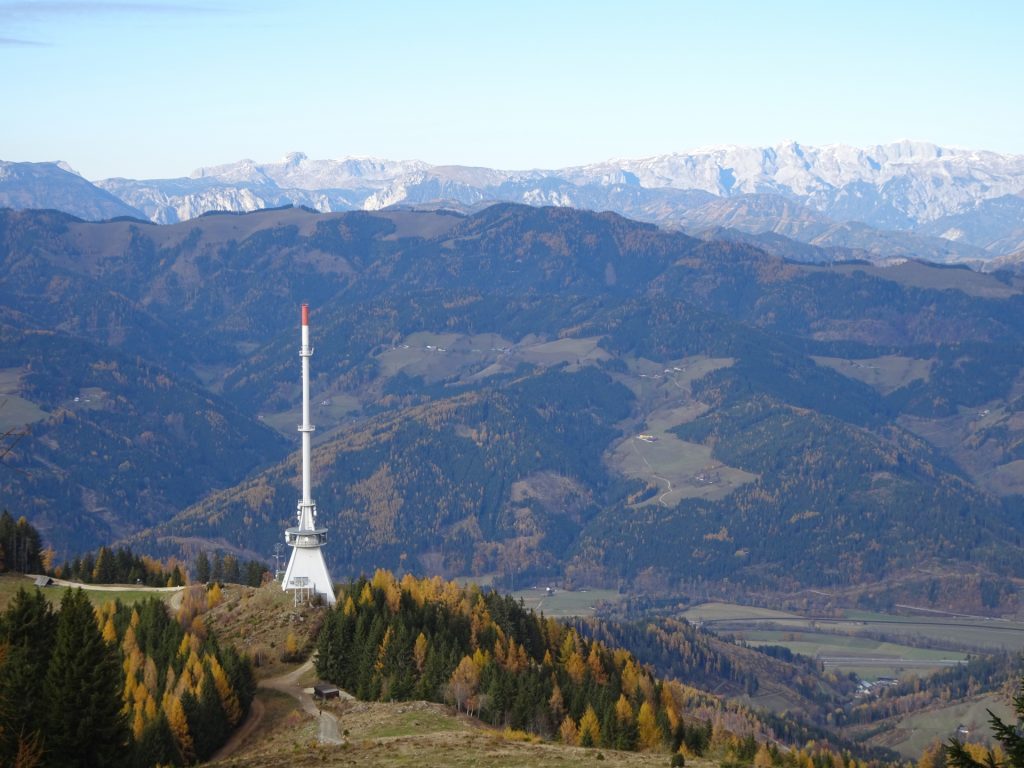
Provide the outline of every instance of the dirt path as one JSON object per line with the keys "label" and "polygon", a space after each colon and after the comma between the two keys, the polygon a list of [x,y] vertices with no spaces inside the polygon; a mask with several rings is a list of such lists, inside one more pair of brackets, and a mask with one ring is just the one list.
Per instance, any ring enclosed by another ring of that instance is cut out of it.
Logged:
{"label": "dirt path", "polygon": [[[298,681],[313,668],[315,662],[311,659],[289,673],[262,680],[259,686],[288,694],[297,700],[305,712],[319,721],[319,739],[320,743],[339,744],[343,743],[339,730],[336,717],[331,713],[320,709],[313,697]],[[352,698],[349,694],[342,692],[343,698]]]}
{"label": "dirt path", "polygon": [[239,748],[261,724],[265,711],[265,707],[262,701],[257,697],[252,701],[247,718],[214,755],[210,758],[209,762],[214,762],[226,759],[234,754]]}
{"label": "dirt path", "polygon": [[[152,592],[158,593],[181,592],[184,588],[183,586],[171,587],[153,587],[141,585],[121,585],[99,584],[88,584],[69,581],[63,579],[51,578],[53,585],[74,588],[81,588],[86,591],[111,591],[115,592],[119,591]],[[37,574],[26,574],[26,577],[34,580],[40,576]]]}
{"label": "dirt path", "polygon": [[664,506],[669,506],[665,499],[669,495],[673,492],[672,482],[667,478],[658,475],[654,473],[653,468],[648,460],[640,451],[636,444],[636,438],[632,438],[631,444],[636,454],[642,461],[651,473],[652,477],[665,483],[667,487],[666,491],[658,497],[658,502]]}
{"label": "dirt path", "polygon": [[[331,744],[343,744],[336,717],[330,712],[321,711],[313,697],[298,681],[313,668],[314,663],[312,659],[295,669],[287,673],[259,681],[258,687],[284,693],[296,699],[304,711],[319,722],[318,740],[322,743]],[[247,719],[210,759],[211,763],[232,757],[247,741],[252,734],[262,723],[265,712],[265,706],[258,696],[253,701]],[[352,698],[349,694],[342,692],[344,698]]]}
{"label": "dirt path", "polygon": [[[80,588],[86,591],[115,592],[138,592],[173,593],[168,602],[170,609],[175,612],[181,607],[185,586],[167,587],[153,587],[141,585],[86,584],[62,579],[52,578],[52,583],[57,586],[73,588]],[[33,574],[27,574],[27,578],[36,579],[39,575]]]}

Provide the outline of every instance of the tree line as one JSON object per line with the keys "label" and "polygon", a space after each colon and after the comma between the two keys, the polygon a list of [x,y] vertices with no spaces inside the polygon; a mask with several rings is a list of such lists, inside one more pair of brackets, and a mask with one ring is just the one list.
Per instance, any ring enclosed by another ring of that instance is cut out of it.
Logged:
{"label": "tree line", "polygon": [[6,509],[0,515],[0,573],[8,572],[37,573],[43,570],[41,558],[41,538],[37,530],[22,516],[16,521]]}
{"label": "tree line", "polygon": [[186,577],[182,565],[173,558],[166,563],[150,557],[136,555],[127,547],[112,548],[102,545],[95,554],[87,553],[50,571],[53,576],[83,583],[112,584],[142,584],[153,587],[168,587],[185,585]]}

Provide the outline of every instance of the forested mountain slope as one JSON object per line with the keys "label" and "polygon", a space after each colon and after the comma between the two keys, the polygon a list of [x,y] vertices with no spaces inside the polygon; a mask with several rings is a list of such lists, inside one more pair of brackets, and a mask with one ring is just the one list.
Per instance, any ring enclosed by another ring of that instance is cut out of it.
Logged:
{"label": "forested mountain slope", "polygon": [[380,566],[450,573],[563,576],[590,583],[671,585],[695,578],[780,586],[849,583],[897,571],[925,559],[941,570],[981,569],[1009,576],[1019,572],[1024,482],[1024,301],[1021,278],[910,262],[886,269],[854,262],[826,266],[789,262],[746,243],[698,240],[607,214],[499,204],[468,217],[441,211],[317,214],[300,208],[207,217],[168,227],[125,221],[87,223],[51,212],[0,213],[3,424],[32,429],[3,460],[1,482],[14,507],[27,508],[59,549],[88,548],[110,530],[138,537],[137,549],[186,551],[205,539],[263,558],[292,518],[298,493],[296,456],[282,460],[298,423],[297,304],[313,306],[314,484],[320,517],[331,531],[327,554],[338,576]]}

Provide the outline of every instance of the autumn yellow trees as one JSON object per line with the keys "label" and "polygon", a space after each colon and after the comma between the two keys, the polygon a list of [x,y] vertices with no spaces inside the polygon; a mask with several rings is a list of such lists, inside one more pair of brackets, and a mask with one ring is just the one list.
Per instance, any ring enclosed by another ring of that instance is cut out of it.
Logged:
{"label": "autumn yellow trees", "polygon": [[[164,604],[154,597],[131,608],[112,602],[95,611],[83,592],[67,592],[54,623],[44,598],[17,597],[0,619],[0,647],[13,647],[14,666],[0,660],[0,700],[14,688],[30,692],[17,722],[8,720],[13,710],[0,710],[0,764],[15,764],[16,752],[40,746],[48,764],[65,766],[181,764],[208,758],[244,716],[254,691],[250,664],[230,648],[221,648],[206,632],[196,614],[186,610],[188,629],[169,615]],[[29,737],[20,744],[3,744],[3,733],[15,729]],[[21,677],[26,671],[36,679],[29,687]],[[25,639],[36,650],[29,654]]]}
{"label": "autumn yellow trees", "polygon": [[[610,647],[589,635],[585,625],[575,627],[534,615],[510,597],[437,579],[417,579],[407,574],[399,580],[387,571],[379,571],[344,588],[335,609],[326,618],[318,643],[317,669],[322,677],[365,699],[421,698],[449,702],[457,711],[472,714],[496,725],[558,739],[576,745],[635,750],[705,752],[712,742],[712,717],[724,707],[720,700],[676,682],[659,680],[627,651]],[[757,729],[757,718],[733,708],[720,720],[723,754],[743,741],[725,728],[727,723],[743,735]]]}

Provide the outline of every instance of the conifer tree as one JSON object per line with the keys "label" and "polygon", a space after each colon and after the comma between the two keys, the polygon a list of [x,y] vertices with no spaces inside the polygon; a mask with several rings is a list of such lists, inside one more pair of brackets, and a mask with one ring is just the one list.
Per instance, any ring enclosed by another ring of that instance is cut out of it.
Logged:
{"label": "conifer tree", "polygon": [[637,716],[637,728],[639,745],[641,750],[657,750],[666,736],[658,726],[654,714],[654,710],[650,705],[650,701],[644,701],[640,707],[640,712]]}
{"label": "conifer tree", "polygon": [[592,706],[588,705],[579,723],[579,745],[585,747],[590,747],[597,746],[600,742],[601,735],[599,721],[595,711]]}
{"label": "conifer tree", "polygon": [[195,561],[195,570],[197,583],[207,583],[210,579],[210,561],[205,551],[200,551]]}
{"label": "conifer tree", "polygon": [[[14,751],[19,735],[27,735],[41,730],[46,707],[39,682],[44,678],[53,647],[57,619],[50,606],[38,589],[30,593],[20,588],[0,620],[0,645],[6,645],[7,651],[4,664],[0,664],[0,699],[10,703],[3,717],[5,735],[11,737],[4,740]],[[10,764],[16,752],[0,751],[0,763]]]}
{"label": "conifer tree", "polygon": [[169,762],[180,764],[182,760],[164,712],[159,712],[155,718],[144,728],[141,738],[136,741],[132,763],[134,768],[149,768]]}
{"label": "conifer tree", "polygon": [[52,656],[43,685],[46,713],[46,754],[49,762],[70,768],[113,765],[123,762],[129,742],[128,724],[122,710],[120,669],[115,649],[103,640],[91,604],[83,591],[68,589],[62,599]]}

